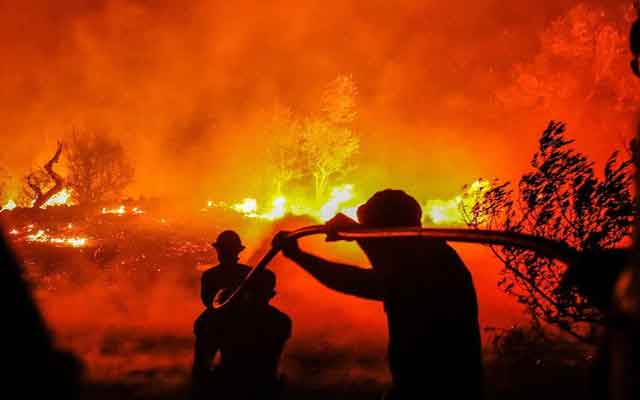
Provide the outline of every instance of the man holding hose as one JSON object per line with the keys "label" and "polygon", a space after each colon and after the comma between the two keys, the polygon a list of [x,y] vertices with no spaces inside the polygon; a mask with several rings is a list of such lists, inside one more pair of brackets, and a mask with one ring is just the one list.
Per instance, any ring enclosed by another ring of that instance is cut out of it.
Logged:
{"label": "man holding hose", "polygon": [[[368,269],[332,262],[301,250],[295,240],[286,240],[287,232],[281,232],[274,240],[274,246],[281,246],[286,257],[292,260],[329,288],[354,296],[383,302],[388,322],[389,338],[388,356],[393,385],[388,397],[392,399],[420,398],[430,396],[471,399],[482,399],[482,372],[481,347],[476,294],[470,273],[455,251],[444,240],[415,237],[357,239],[357,243],[371,262],[372,268]],[[360,223],[340,214],[327,223],[330,230],[327,241],[337,240],[331,233],[351,228],[421,227],[422,210],[418,202],[403,191],[386,189],[372,196],[357,212]]]}

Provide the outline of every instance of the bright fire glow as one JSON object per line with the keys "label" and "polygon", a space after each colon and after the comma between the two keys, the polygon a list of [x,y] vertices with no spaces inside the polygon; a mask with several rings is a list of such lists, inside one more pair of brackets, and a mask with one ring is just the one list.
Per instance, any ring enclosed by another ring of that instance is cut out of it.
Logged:
{"label": "bright fire glow", "polygon": [[70,205],[70,202],[72,191],[71,189],[65,188],[47,200],[41,207],[42,209],[49,207],[49,206]]}
{"label": "bright fire glow", "polygon": [[139,215],[144,214],[144,211],[138,207],[135,207],[127,211],[127,207],[123,205],[118,206],[120,207],[108,209],[110,208],[102,208],[101,213],[104,214],[113,214],[119,216],[123,216],[127,214]]}
{"label": "bright fire glow", "polygon": [[27,240],[33,242],[37,242],[48,243],[67,246],[75,247],[77,248],[86,246],[88,241],[87,238],[81,237],[52,237],[48,235],[45,231],[41,229],[35,233],[27,236]]}
{"label": "bright fire glow", "polygon": [[[214,207],[230,209],[248,218],[255,218],[269,220],[275,220],[283,217],[287,214],[312,216],[321,222],[326,222],[337,214],[342,213],[357,221],[357,208],[365,202],[354,194],[354,184],[345,184],[331,188],[329,197],[326,201],[318,206],[313,206],[316,202],[308,199],[300,198],[290,199],[283,195],[279,195],[273,199],[269,208],[262,208],[256,198],[246,198],[241,201],[230,206],[223,202],[207,201],[207,207],[201,210],[206,211]],[[485,180],[477,180],[465,189],[465,195],[460,194],[451,199],[445,200],[427,200],[423,207],[425,223],[440,225],[463,225],[464,221],[460,209],[463,205],[468,208],[473,207],[473,203],[479,199],[490,187],[490,183]]]}
{"label": "bright fire glow", "polygon": [[286,198],[283,196],[278,196],[273,200],[272,205],[272,210],[267,213],[260,216],[270,220],[274,220],[280,218],[281,218],[285,215],[287,211],[286,206]]}
{"label": "bright fire glow", "polygon": [[0,211],[11,210],[15,209],[17,205],[16,204],[14,201],[15,200],[10,199],[0,210]]}
{"label": "bright fire glow", "polygon": [[236,211],[240,213],[244,214],[248,216],[251,216],[256,213],[257,209],[258,209],[257,204],[257,200],[253,198],[246,198],[240,203],[232,204],[231,208]]}
{"label": "bright fire glow", "polygon": [[336,214],[341,212],[355,219],[355,211],[361,202],[355,201],[352,183],[334,187],[330,190],[330,195],[327,201],[317,207],[309,206],[315,202],[297,199],[294,202],[283,195],[279,195],[273,198],[269,208],[261,208],[255,198],[246,198],[242,201],[228,206],[223,202],[207,201],[207,207],[203,211],[215,207],[227,208],[235,211],[249,218],[255,218],[269,220],[275,220],[283,217],[287,214],[298,215],[310,215],[323,222],[329,220]]}
{"label": "bright fire glow", "polygon": [[490,189],[490,183],[485,180],[476,180],[467,188],[466,192],[467,196],[457,195],[453,199],[445,200],[436,199],[434,200],[428,200],[423,208],[426,220],[438,225],[461,225],[465,223],[464,219],[461,213],[461,206],[470,209],[475,201]]}
{"label": "bright fire glow", "polygon": [[103,208],[102,210],[102,214],[109,214],[124,215],[126,212],[126,207],[123,205],[120,206],[120,207],[112,209]]}
{"label": "bright fire glow", "polygon": [[341,186],[333,188],[329,199],[320,209],[319,216],[320,220],[327,221],[334,217],[338,212],[342,211],[340,205],[345,203],[353,199],[353,185],[349,184],[346,184]]}

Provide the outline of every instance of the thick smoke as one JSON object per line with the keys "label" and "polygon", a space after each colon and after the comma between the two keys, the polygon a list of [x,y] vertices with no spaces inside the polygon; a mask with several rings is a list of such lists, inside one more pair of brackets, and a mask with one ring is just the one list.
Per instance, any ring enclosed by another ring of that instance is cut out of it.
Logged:
{"label": "thick smoke", "polygon": [[[512,116],[496,101],[496,91],[513,81],[513,65],[533,59],[541,49],[539,34],[550,22],[564,14],[578,2],[566,0],[537,4],[493,1],[413,2],[305,2],[213,2],[198,1],[186,3],[111,0],[90,2],[68,1],[63,3],[42,1],[5,2],[1,27],[3,60],[0,82],[4,93],[0,100],[1,146],[7,149],[0,160],[14,176],[21,176],[29,166],[46,158],[57,140],[74,128],[111,134],[125,143],[139,170],[130,194],[205,198],[211,196],[236,198],[261,188],[268,137],[264,137],[265,114],[276,104],[286,105],[302,116],[315,112],[322,87],[339,74],[351,74],[359,89],[357,130],[362,138],[362,152],[353,181],[369,190],[391,185],[406,188],[420,197],[456,194],[461,185],[481,176],[515,174],[525,166],[522,154],[531,154],[538,133],[549,119],[562,119],[563,115],[544,113]],[[612,12],[627,4],[621,0],[598,6]],[[615,143],[593,149],[606,154]],[[514,129],[520,139],[513,143]]]}
{"label": "thick smoke", "polygon": [[[200,205],[208,199],[240,199],[264,187],[267,142],[263,127],[273,106],[285,105],[301,116],[316,113],[322,88],[339,74],[350,74],[359,88],[357,123],[362,147],[352,182],[367,193],[386,187],[402,188],[420,198],[447,198],[459,192],[462,185],[484,175],[511,178],[522,173],[536,145],[536,137],[550,119],[564,119],[565,115],[538,111],[512,114],[497,99],[496,94],[514,81],[514,64],[532,62],[542,51],[540,32],[579,3],[574,0],[558,0],[538,3],[519,1],[310,1],[306,2],[210,1],[6,1],[0,1],[0,48],[4,57],[0,66],[0,147],[0,164],[17,178],[50,156],[57,140],[76,128],[110,135],[122,141],[137,167],[136,179],[128,194],[186,199]],[[82,281],[55,291],[38,290],[38,298],[61,340],[80,353],[98,378],[135,377],[150,369],[188,368],[191,357],[191,323],[201,308],[197,296],[198,270],[166,274],[162,280],[141,286],[123,279],[111,287],[85,273]],[[278,259],[273,267],[279,279],[277,304],[294,317],[294,335],[284,362],[288,372],[301,375],[310,359],[343,373],[342,378],[387,379],[384,355],[386,336],[382,306],[332,293],[286,261]],[[495,287],[497,266],[485,249],[461,245],[462,255],[472,271],[479,292],[482,325],[509,325],[521,310]],[[570,134],[598,161],[623,144],[625,134],[584,129]],[[353,247],[335,249],[314,241],[310,247],[333,258],[365,263]],[[247,261],[256,259],[273,232],[267,229],[249,233]],[[615,12],[629,2],[620,0],[596,3],[603,10]],[[90,271],[94,267],[74,258],[73,269]],[[322,357],[326,354],[339,354],[332,361]]]}

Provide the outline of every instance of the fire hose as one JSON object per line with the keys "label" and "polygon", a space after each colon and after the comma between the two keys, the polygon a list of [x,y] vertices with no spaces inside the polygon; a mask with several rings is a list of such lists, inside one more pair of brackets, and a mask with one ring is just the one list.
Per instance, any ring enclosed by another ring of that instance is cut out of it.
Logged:
{"label": "fire hose", "polygon": [[[351,240],[381,238],[420,237],[447,241],[491,245],[513,246],[534,251],[545,257],[556,259],[566,264],[570,264],[579,259],[580,252],[562,242],[536,236],[518,233],[491,230],[469,229],[408,227],[404,228],[352,229],[336,232],[331,232],[326,225],[311,225],[288,233],[286,240],[294,240],[313,235],[330,233],[338,240]],[[229,288],[228,291],[220,290],[216,295],[212,305],[215,310],[221,309],[232,303],[247,286],[271,261],[281,250],[281,246],[272,246],[259,262],[241,282],[234,288]],[[230,293],[227,297],[226,293]]]}

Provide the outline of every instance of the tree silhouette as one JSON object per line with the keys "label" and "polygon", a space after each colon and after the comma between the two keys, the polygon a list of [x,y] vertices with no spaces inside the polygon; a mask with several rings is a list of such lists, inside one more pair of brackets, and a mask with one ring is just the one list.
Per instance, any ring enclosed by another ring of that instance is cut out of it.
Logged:
{"label": "tree silhouette", "polygon": [[320,112],[307,118],[299,119],[289,110],[276,110],[266,130],[272,144],[269,149],[270,172],[278,193],[282,191],[284,186],[291,181],[307,177],[312,181],[316,200],[321,201],[330,183],[350,170],[350,163],[359,148],[359,138],[351,128],[356,116],[356,105],[357,87],[350,76],[340,75],[326,86],[320,97]]}
{"label": "tree silhouette", "polygon": [[59,142],[54,156],[46,163],[42,169],[37,169],[31,172],[24,177],[24,192],[23,197],[29,200],[33,208],[39,208],[45,204],[49,199],[59,192],[64,189],[65,181],[63,177],[53,170],[54,165],[58,163],[63,149],[63,144]]}
{"label": "tree silhouette", "polygon": [[302,147],[300,131],[300,123],[294,117],[292,113],[289,109],[276,109],[273,114],[272,117],[265,130],[265,135],[270,138],[270,144],[268,148],[269,166],[269,175],[276,189],[277,195],[281,195],[286,185],[290,182],[303,176],[305,172],[302,151]]}
{"label": "tree silhouette", "polygon": [[321,111],[324,119],[332,124],[342,126],[351,124],[355,119],[357,115],[356,106],[356,101],[358,93],[357,87],[351,76],[345,75],[339,75],[325,87],[321,97]]}
{"label": "tree silhouette", "polygon": [[331,179],[345,174],[349,169],[349,162],[358,150],[359,146],[359,139],[349,128],[332,125],[325,120],[306,120],[302,133],[302,148],[307,169],[313,178],[316,199],[321,199],[326,192],[329,183]]}
{"label": "tree silhouette", "polygon": [[[551,121],[539,140],[539,148],[532,158],[531,165],[534,170],[522,176],[515,189],[509,182],[494,181],[490,190],[475,195],[480,197],[469,201],[461,202],[462,213],[468,226],[532,234],[562,241],[579,250],[600,251],[630,244],[634,207],[634,197],[632,193],[632,158],[620,161],[618,152],[614,152],[607,160],[601,178],[596,174],[593,162],[572,147],[573,140],[565,138],[565,124]],[[506,246],[491,248],[504,266],[498,285],[527,307],[534,318],[557,327],[585,342],[593,342],[596,327],[602,325],[602,312],[596,304],[578,293],[577,289],[561,284],[566,266],[526,250]]]}
{"label": "tree silhouette", "polygon": [[123,147],[120,142],[112,139],[105,135],[96,133],[84,133],[74,130],[68,140],[66,156],[68,171],[67,183],[69,187],[73,189],[73,194],[80,203],[91,203],[112,200],[120,196],[127,185],[131,183],[134,175],[134,168],[126,155]]}

